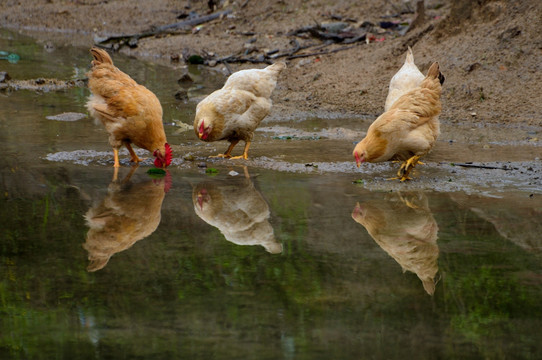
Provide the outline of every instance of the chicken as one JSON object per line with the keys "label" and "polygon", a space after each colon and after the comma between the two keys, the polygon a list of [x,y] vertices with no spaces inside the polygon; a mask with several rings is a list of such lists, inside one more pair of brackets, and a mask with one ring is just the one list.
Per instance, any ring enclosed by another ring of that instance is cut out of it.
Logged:
{"label": "chicken", "polygon": [[384,111],[388,111],[396,100],[409,91],[420,86],[425,77],[415,65],[412,50],[409,45],[407,52],[407,55],[404,64],[396,74],[392,78],[389,85],[388,95],[386,99]]}
{"label": "chicken", "polygon": [[195,212],[202,220],[219,229],[227,240],[237,245],[262,245],[270,254],[282,253],[282,244],[275,240],[273,229],[269,221],[270,213],[268,204],[254,186],[245,167],[245,178],[241,184],[233,182],[237,180],[232,179],[227,183],[219,182],[204,182],[194,187],[192,196]]}
{"label": "chicken", "polygon": [[[279,74],[287,66],[280,61],[263,69],[252,69],[239,71],[230,76],[223,87],[208,96],[197,105],[194,123],[194,130],[199,139],[208,142],[223,140],[228,140],[230,144],[226,152],[215,157],[238,159],[248,159],[248,152],[255,130],[263,119],[269,114],[272,104],[270,97],[276,86]],[[242,156],[231,157],[232,150],[241,139],[246,143]]]}
{"label": "chicken", "polygon": [[114,254],[130,248],[134,243],[151,235],[159,225],[161,218],[161,207],[166,193],[171,185],[171,178],[168,171],[165,177],[134,184],[129,180],[137,167],[133,167],[123,181],[118,181],[116,172],[109,187],[107,196],[98,204],[90,208],[84,216],[89,227],[84,247],[88,252],[90,263],[86,269],[91,272],[99,270],[106,266],[109,260]]}
{"label": "chicken", "polygon": [[431,66],[426,77],[418,87],[406,93],[393,103],[390,109],[377,118],[370,126],[364,139],[357,144],[353,152],[358,167],[364,162],[381,162],[391,160],[399,160],[404,161],[398,173],[398,177],[401,181],[410,180],[409,174],[422,157],[432,149],[440,132],[438,116],[441,111],[441,104],[440,99],[444,77],[439,70],[439,66],[436,61]]}
{"label": "chicken", "polygon": [[130,77],[114,66],[111,58],[107,52],[98,48],[91,48],[91,53],[94,59],[90,70],[87,74],[89,79],[88,84],[91,94],[87,103],[87,107],[91,115],[97,120],[101,121],[109,134],[109,141],[114,151],[114,166],[119,167],[119,150],[122,145],[126,146],[131,156],[131,161],[137,163],[141,161],[132,148],[132,143],[151,152],[155,158],[154,165],[159,168],[165,168],[171,163],[172,155],[172,150],[167,142],[162,121],[162,107],[156,96],[144,86],[138,84]]}
{"label": "chicken", "polygon": [[381,248],[393,258],[402,267],[403,271],[410,271],[416,274],[421,281],[425,290],[429,295],[433,295],[435,290],[435,278],[438,271],[438,263],[439,249],[437,243],[438,226],[428,206],[428,199],[422,192],[403,195],[399,194],[383,200],[373,200],[360,204],[358,202],[352,214],[353,219],[365,227],[369,234]]}

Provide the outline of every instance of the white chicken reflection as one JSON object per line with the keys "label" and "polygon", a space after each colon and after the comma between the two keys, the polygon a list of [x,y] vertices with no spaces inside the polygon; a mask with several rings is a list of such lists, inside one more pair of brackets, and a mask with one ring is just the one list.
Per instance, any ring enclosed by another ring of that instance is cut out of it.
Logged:
{"label": "white chicken reflection", "polygon": [[269,221],[270,213],[269,206],[262,196],[255,188],[246,168],[244,168],[244,178],[240,181],[234,178],[227,182],[211,181],[203,182],[194,187],[192,195],[195,212],[205,222],[219,229],[227,240],[238,245],[262,245],[269,253],[276,254],[282,252],[282,244],[276,241],[273,229]]}
{"label": "white chicken reflection", "polygon": [[438,263],[439,249],[437,243],[438,226],[428,206],[427,197],[422,193],[411,193],[403,195],[399,193],[382,200],[373,200],[357,204],[352,213],[352,218],[366,228],[369,234],[381,248],[397,261],[404,271],[414,272],[422,282],[424,289],[429,295],[433,295],[435,290],[435,280],[438,270]]}
{"label": "white chicken reflection", "polygon": [[109,186],[107,195],[101,202],[89,209],[85,216],[89,229],[84,247],[88,252],[89,264],[86,271],[93,272],[105,267],[112,255],[128,249],[138,241],[151,235],[157,228],[161,219],[161,207],[166,193],[171,185],[171,178],[168,172],[164,178],[146,181],[133,184],[130,179],[137,167],[132,167],[130,173],[121,181],[117,180],[117,168],[113,180]]}

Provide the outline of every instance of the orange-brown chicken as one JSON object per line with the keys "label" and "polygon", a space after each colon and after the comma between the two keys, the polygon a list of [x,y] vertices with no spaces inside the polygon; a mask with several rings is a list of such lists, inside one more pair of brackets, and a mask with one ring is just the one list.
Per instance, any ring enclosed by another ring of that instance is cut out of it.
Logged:
{"label": "orange-brown chicken", "polygon": [[131,156],[131,161],[138,163],[141,161],[132,148],[132,143],[151,152],[155,158],[154,163],[156,167],[165,168],[171,163],[172,153],[171,149],[167,142],[162,121],[162,107],[156,96],[144,86],[138,84],[129,76],[114,66],[111,58],[107,52],[98,48],[91,48],[93,58],[91,70],[87,74],[89,79],[88,86],[92,94],[87,103],[87,107],[91,115],[102,122],[109,134],[109,140],[114,152],[114,166],[119,167],[118,151],[122,145],[126,146]]}
{"label": "orange-brown chicken", "polygon": [[88,252],[90,263],[87,268],[88,271],[96,271],[105,267],[112,256],[131,247],[134,243],[151,235],[159,225],[161,218],[161,207],[166,193],[172,184],[169,173],[164,178],[146,181],[134,184],[129,180],[136,168],[134,166],[122,182],[116,179],[116,173],[108,189],[108,194],[100,203],[90,208],[85,216],[89,229],[84,247]]}
{"label": "orange-brown chicken", "polygon": [[[269,114],[272,104],[270,97],[276,86],[279,74],[287,66],[281,62],[269,66],[264,69],[253,69],[238,71],[230,76],[223,87],[209,95],[197,105],[194,123],[194,130],[199,139],[208,142],[223,140],[228,140],[230,145],[225,153],[216,156],[219,157],[237,159],[241,158],[248,159],[248,152],[255,130],[263,119]],[[241,139],[245,142],[243,156],[231,157],[232,150]]]}
{"label": "orange-brown chicken", "polygon": [[429,208],[427,197],[422,193],[413,193],[411,194],[393,194],[383,200],[373,200],[357,204],[352,213],[352,218],[357,222],[365,227],[369,234],[381,248],[393,258],[402,267],[403,271],[410,271],[416,274],[422,282],[424,288],[429,295],[433,295],[435,290],[435,280],[438,270],[439,249],[437,244],[438,226]]}
{"label": "orange-brown chicken", "polygon": [[381,162],[391,160],[399,160],[404,161],[398,173],[398,177],[402,181],[410,179],[409,174],[421,157],[428,153],[433,147],[440,132],[438,117],[441,111],[441,103],[440,99],[444,77],[439,70],[439,65],[435,62],[431,66],[420,86],[408,92],[395,101],[390,109],[377,118],[370,126],[364,139],[357,144],[353,152],[358,168],[362,162]]}

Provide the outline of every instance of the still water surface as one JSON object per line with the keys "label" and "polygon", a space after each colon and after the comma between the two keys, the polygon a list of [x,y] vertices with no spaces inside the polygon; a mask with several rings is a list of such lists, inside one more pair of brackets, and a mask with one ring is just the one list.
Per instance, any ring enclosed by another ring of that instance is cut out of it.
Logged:
{"label": "still water surface", "polygon": [[[225,359],[328,359],[541,358],[542,299],[541,195],[506,191],[491,197],[465,193],[373,191],[352,183],[352,174],[322,175],[287,173],[217,162],[215,175],[195,166],[173,166],[165,179],[151,179],[146,173],[148,166],[122,167],[115,182],[110,164],[49,161],[46,155],[64,151],[93,150],[111,153],[104,130],[87,118],[72,122],[48,120],[46,116],[70,111],[83,113],[87,90],[78,88],[63,92],[43,93],[26,92],[0,93],[1,204],[0,259],[0,359],[167,359],[178,358]],[[55,77],[64,79],[82,76],[90,59],[86,49],[57,49],[50,53],[26,38],[2,31],[0,38],[1,49],[16,50],[23,59],[17,64],[0,63],[15,78]],[[177,118],[189,124],[195,104],[177,102],[172,95],[178,86],[169,69],[118,56],[117,64],[157,93],[164,107],[166,121]],[[175,127],[167,126],[168,139],[177,145]],[[213,85],[201,81],[201,92],[209,92]]]}

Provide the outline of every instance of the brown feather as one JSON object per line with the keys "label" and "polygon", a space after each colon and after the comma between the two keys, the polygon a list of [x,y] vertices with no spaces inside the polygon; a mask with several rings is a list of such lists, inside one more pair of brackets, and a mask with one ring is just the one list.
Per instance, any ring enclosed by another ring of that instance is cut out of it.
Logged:
{"label": "brown feather", "polygon": [[394,102],[390,109],[377,118],[369,127],[366,137],[355,146],[354,156],[364,157],[366,162],[380,162],[395,159],[405,160],[414,155],[425,155],[433,146],[439,134],[439,127],[438,116],[441,111],[441,105],[440,98],[442,89],[439,79],[439,64],[435,62],[429,69],[428,74],[418,87],[407,92]]}
{"label": "brown feather", "polygon": [[152,152],[159,149],[161,154],[165,154],[165,143],[167,142],[162,121],[162,108],[158,99],[153,93],[143,86],[138,84],[131,77],[115,67],[108,53],[102,49],[92,48],[91,52],[93,57],[92,68],[87,74],[89,78],[88,86],[92,94],[89,99],[87,107],[92,115],[103,123],[110,135],[110,142],[112,147],[117,149],[125,143],[132,143],[137,146]]}

